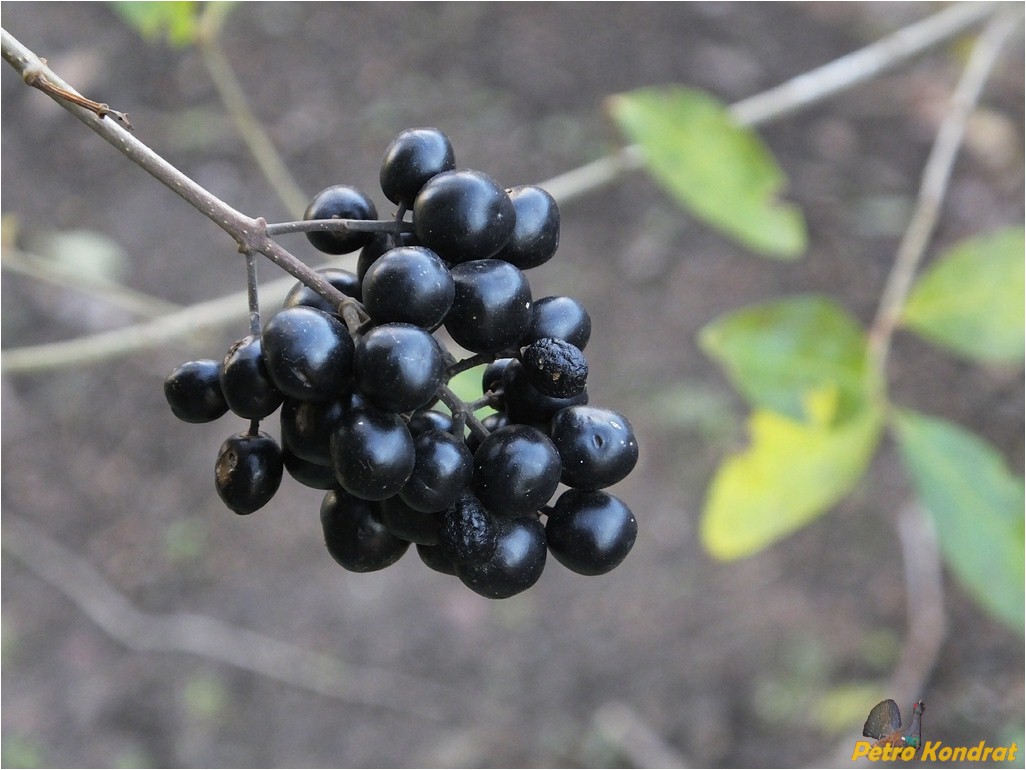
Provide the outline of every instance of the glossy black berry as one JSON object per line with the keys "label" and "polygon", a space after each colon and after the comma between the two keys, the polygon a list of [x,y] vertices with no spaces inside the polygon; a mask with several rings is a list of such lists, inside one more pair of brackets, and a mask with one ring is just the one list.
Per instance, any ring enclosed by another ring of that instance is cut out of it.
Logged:
{"label": "glossy black berry", "polygon": [[558,248],[560,229],[560,216],[557,203],[548,192],[538,186],[522,186],[509,189],[508,194],[514,208],[516,221],[512,234],[504,247],[494,257],[505,260],[524,270],[544,264],[552,257]]}
{"label": "glossy black berry", "polygon": [[426,512],[417,510],[409,506],[397,495],[380,502],[381,519],[393,535],[408,542],[426,545],[435,545],[439,544],[442,525],[442,511]]}
{"label": "glossy black berry", "polygon": [[282,446],[282,456],[284,467],[290,476],[303,485],[314,489],[327,490],[334,489],[337,485],[333,469],[330,465],[321,465],[299,457],[289,450],[288,446]]}
{"label": "glossy black berry", "polygon": [[526,347],[522,354],[522,363],[532,385],[542,394],[556,398],[569,398],[581,393],[586,385],[588,373],[588,363],[582,352],[574,345],[562,339],[548,337],[537,341]]}
{"label": "glossy black berry", "polygon": [[566,340],[583,351],[589,341],[592,327],[590,316],[584,306],[576,299],[566,296],[547,296],[532,302],[532,319],[528,330],[520,342],[523,347],[543,338],[550,337]]}
{"label": "glossy black berry", "polygon": [[[372,220],[377,218],[376,209],[372,201],[364,194],[355,188],[344,185],[336,185],[323,190],[316,195],[308,206],[304,215],[303,220],[343,219],[360,220]],[[306,234],[309,241],[319,251],[330,254],[342,254],[354,251],[367,244],[373,237],[373,233],[363,232],[314,231]]]}
{"label": "glossy black berry", "polygon": [[514,229],[516,213],[508,195],[489,175],[471,170],[445,171],[433,177],[426,183],[417,196],[413,208],[413,221],[416,234],[422,243],[448,262],[460,262],[485,259],[494,255],[507,243]]}
{"label": "glossy black berry", "polygon": [[282,404],[283,396],[270,379],[262,353],[261,336],[249,335],[231,345],[222,364],[220,378],[221,388],[229,407],[236,415],[248,419],[261,419],[273,413]]}
{"label": "glossy black berry", "polygon": [[385,153],[379,176],[382,191],[389,200],[397,204],[402,203],[410,207],[423,187],[432,177],[455,168],[454,152],[448,137],[437,128],[415,128],[402,131],[389,145]]}
{"label": "glossy black berry", "polygon": [[456,343],[467,350],[479,353],[492,353],[515,347],[529,326],[531,317],[531,291],[528,281],[522,272],[507,262],[491,259],[466,262],[454,266],[451,271],[455,284],[455,296],[453,304],[445,320],[445,328]]}
{"label": "glossy black berry", "polygon": [[626,477],[636,465],[640,453],[632,426],[625,416],[612,410],[588,406],[574,406],[558,412],[552,419],[550,435],[563,461],[562,482],[576,488],[594,490],[611,486]]}
{"label": "glossy black berry", "polygon": [[379,408],[393,412],[408,412],[426,406],[434,400],[444,374],[444,361],[440,346],[429,332],[409,324],[391,323],[373,328],[362,337],[355,346],[354,369],[356,382],[361,392]]}
{"label": "glossy black berry", "polygon": [[282,451],[275,441],[265,433],[261,432],[257,435],[241,433],[230,436],[220,447],[215,467],[215,484],[218,494],[226,505],[237,514],[244,515],[259,509],[268,503],[280,486],[283,470]]}
{"label": "glossy black berry", "polygon": [[322,501],[320,515],[327,550],[334,560],[347,570],[355,572],[370,572],[385,568],[396,562],[408,549],[409,543],[392,535],[381,519],[379,504],[359,499],[337,489],[328,492]]}
{"label": "glossy black berry", "polygon": [[586,388],[582,392],[567,398],[558,398],[546,395],[540,392],[531,384],[530,379],[523,365],[518,361],[514,361],[505,368],[502,381],[504,411],[512,422],[543,426],[546,430],[551,419],[558,411],[571,406],[588,403],[588,393]]}
{"label": "glossy black berry", "polygon": [[443,513],[439,544],[442,555],[455,564],[465,564],[486,561],[495,551],[499,531],[497,521],[472,494],[465,494]]}
{"label": "glossy black berry", "polygon": [[443,511],[454,503],[469,487],[473,471],[473,457],[462,438],[437,430],[430,430],[416,436],[414,440],[415,454],[414,469],[399,495],[406,504],[417,510],[429,512]]}
{"label": "glossy black berry", "polygon": [[346,390],[351,381],[352,373],[353,343],[346,327],[338,318],[311,307],[300,306],[281,310],[270,318],[264,327],[262,336],[264,357],[270,379],[285,396],[303,400],[330,400],[339,398]]}
{"label": "glossy black berry", "polygon": [[365,500],[382,500],[397,494],[406,482],[413,470],[415,458],[414,442],[403,420],[398,414],[383,411],[369,406],[348,409],[338,422],[330,443],[332,462],[338,482],[350,494]]}
{"label": "glossy black berry", "polygon": [[348,399],[314,402],[286,399],[283,403],[280,414],[282,444],[298,457],[322,465],[331,465],[330,446],[330,438],[336,427],[339,420],[348,407]]}
{"label": "glossy black berry", "polygon": [[165,397],[174,415],[180,420],[191,423],[201,423],[213,421],[225,414],[228,410],[228,405],[221,388],[220,379],[220,362],[208,359],[202,359],[184,363],[173,370],[166,378],[164,384]]}
{"label": "glossy black berry", "polygon": [[455,296],[455,283],[445,263],[431,250],[421,247],[400,247],[386,252],[369,267],[363,279],[363,301],[367,312],[377,323],[404,322],[432,330],[440,326],[451,307]]}
{"label": "glossy black berry", "polygon": [[634,545],[637,534],[637,525],[634,515],[622,501],[606,492],[571,489],[562,494],[549,514],[545,529],[549,549],[555,558],[572,571],[585,575],[597,575],[606,573],[620,564]]}
{"label": "glossy black berry", "polygon": [[[283,308],[302,306],[313,307],[328,313],[337,313],[338,308],[302,282],[298,282],[289,292],[283,302]],[[350,271],[339,268],[323,268],[317,271],[323,277],[335,288],[345,295],[358,301],[362,300],[361,284],[357,275]]]}
{"label": "glossy black berry", "polygon": [[408,424],[408,429],[415,438],[422,433],[431,430],[438,430],[450,433],[454,430],[454,424],[452,416],[443,412],[431,409],[420,409],[411,414]]}
{"label": "glossy black berry", "polygon": [[536,583],[543,571],[546,561],[546,537],[544,527],[535,516],[528,516],[511,519],[498,520],[497,544],[493,555],[486,561],[456,566],[457,574],[463,583],[477,593],[488,598],[497,599],[508,598],[526,590]]}
{"label": "glossy black berry", "polygon": [[441,547],[417,544],[416,548],[418,555],[426,566],[435,571],[443,574],[455,576],[457,574],[455,565],[442,552]]}
{"label": "glossy black berry", "polygon": [[549,501],[558,486],[561,470],[560,457],[552,441],[541,431],[526,425],[509,425],[493,432],[483,440],[474,455],[474,492],[483,505],[495,515],[512,517],[536,512]]}
{"label": "glossy black berry", "polygon": [[503,374],[507,366],[516,359],[510,358],[501,358],[493,361],[486,366],[482,373],[481,383],[482,389],[482,393],[495,392],[501,391]]}

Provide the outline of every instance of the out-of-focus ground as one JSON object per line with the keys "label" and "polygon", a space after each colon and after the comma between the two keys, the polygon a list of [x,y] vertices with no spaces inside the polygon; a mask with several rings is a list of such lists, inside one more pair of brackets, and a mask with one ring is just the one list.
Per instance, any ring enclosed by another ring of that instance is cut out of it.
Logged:
{"label": "out-of-focus ground", "polygon": [[[836,761],[837,749],[854,743],[874,699],[855,718],[822,705],[840,686],[887,680],[906,632],[906,594],[895,516],[911,495],[892,444],[885,443],[864,481],[836,510],[777,546],[738,564],[717,564],[701,551],[695,532],[705,486],[723,454],[743,445],[743,405],[695,343],[696,332],[715,316],[750,303],[814,290],[831,295],[868,323],[917,189],[919,175],[966,49],[955,44],[762,130],[807,217],[812,242],[804,261],[787,265],[760,260],[681,213],[647,178],[638,174],[564,207],[560,252],[530,276],[536,295],[572,293],[592,312],[591,401],[627,413],[641,438],[642,462],[614,491],[634,509],[641,527],[637,545],[622,567],[600,578],[577,577],[552,560],[538,585],[514,599],[493,603],[425,567],[412,551],[385,572],[357,575],[340,570],[323,548],[317,512],[321,495],[287,479],[273,503],[247,519],[229,514],[213,491],[212,464],[219,444],[242,420],[196,426],[174,421],[162,397],[161,379],[181,360],[220,356],[246,322],[123,360],[2,380],[2,498],[4,522],[27,520],[89,564],[141,611],[202,615],[344,661],[345,697],[330,697],[193,654],[135,650],[105,633],[65,595],[5,551],[2,566],[3,762],[5,766],[608,766],[685,762],[700,766],[801,766]],[[936,10],[934,4],[541,4],[259,4],[239,6],[226,23],[224,46],[257,113],[307,194],[343,181],[377,193],[378,163],[386,145],[402,127],[437,124],[452,137],[460,165],[483,169],[508,185],[539,182],[601,155],[619,141],[601,109],[606,95],[649,84],[689,83],[733,102],[820,65]],[[111,238],[124,259],[101,268],[131,287],[183,306],[244,288],[244,266],[229,239],[3,65],[2,212],[24,248],[44,248],[47,232],[89,230]],[[82,91],[130,113],[138,136],[239,210],[271,220],[288,218],[229,123],[196,51],[146,44],[103,4],[3,3],[3,25]],[[948,576],[944,580],[950,631],[923,692],[878,692],[908,709],[916,696],[928,700],[923,736],[950,745],[1007,742],[1023,735],[1023,638],[985,616]],[[963,237],[1023,220],[1023,49],[1021,35],[998,65],[958,164],[931,254]],[[908,335],[897,335],[890,374],[896,401],[959,422],[992,442],[1019,473],[1023,465],[1023,371],[985,368],[956,360]],[[133,317],[100,301],[5,271],[1,285],[4,349],[115,328]],[[285,244],[317,263],[301,236]]]}

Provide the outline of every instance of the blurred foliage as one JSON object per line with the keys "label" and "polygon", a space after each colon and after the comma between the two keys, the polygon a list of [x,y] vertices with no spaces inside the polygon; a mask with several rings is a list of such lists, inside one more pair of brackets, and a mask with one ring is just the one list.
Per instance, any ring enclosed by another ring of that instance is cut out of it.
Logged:
{"label": "blurred foliage", "polygon": [[[935,520],[943,556],[956,577],[981,606],[1022,634],[1024,569],[1023,481],[1006,470],[998,452],[967,431],[938,419],[892,408],[887,401],[885,373],[873,370],[865,329],[846,309],[825,297],[797,297],[740,309],[708,324],[699,334],[699,345],[718,363],[751,407],[749,447],[724,459],[708,487],[700,530],[705,549],[721,560],[750,556],[818,518],[855,488],[870,463],[886,425],[896,432],[907,471],[921,502]],[[609,97],[609,110],[623,132],[640,147],[649,174],[683,207],[747,247],[767,256],[791,260],[805,252],[806,236],[801,212],[776,200],[785,179],[772,156],[755,133],[732,122],[728,108],[706,94],[685,87],[643,88]],[[957,354],[983,363],[1021,365],[1026,344],[1023,228],[1015,227],[964,241],[945,252],[918,277],[900,310],[902,326]]]}
{"label": "blurred foliage", "polygon": [[971,360],[1013,364],[1022,362],[1026,345],[1026,286],[1026,229],[1011,228],[965,241],[948,250],[920,276],[904,310],[903,321],[905,325],[927,339]]}
{"label": "blurred foliage", "polygon": [[798,207],[781,203],[777,197],[786,180],[775,160],[755,132],[736,124],[725,105],[701,91],[678,87],[641,89],[609,97],[609,109],[614,119],[629,138],[640,146],[649,172],[683,207],[762,255],[780,259],[796,259],[806,250],[807,239],[803,217]]}

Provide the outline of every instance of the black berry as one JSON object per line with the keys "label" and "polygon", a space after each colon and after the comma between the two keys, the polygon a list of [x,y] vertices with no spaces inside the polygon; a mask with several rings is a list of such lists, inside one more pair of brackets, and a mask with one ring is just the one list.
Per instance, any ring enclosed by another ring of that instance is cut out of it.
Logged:
{"label": "black berry", "polygon": [[555,446],[549,438],[537,429],[524,425],[509,425],[493,432],[483,440],[474,455],[474,492],[485,507],[495,515],[512,517],[535,512],[548,502],[558,486],[561,469],[560,458]]}
{"label": "black berry", "polygon": [[382,192],[391,202],[412,207],[415,199],[425,184],[437,174],[455,169],[454,151],[448,137],[436,128],[416,128],[402,131],[390,144],[386,150],[379,175]]}
{"label": "black berry", "polygon": [[262,353],[261,336],[249,335],[231,345],[222,364],[220,378],[221,388],[228,406],[236,415],[248,419],[261,419],[273,413],[282,404],[283,396],[270,380]]}
{"label": "black berry", "polygon": [[455,296],[455,283],[445,263],[431,250],[421,247],[400,247],[386,252],[369,267],[363,279],[364,304],[368,314],[378,323],[393,322],[404,322],[432,330],[440,326],[451,307]]}
{"label": "black berry", "polygon": [[[298,282],[289,292],[283,302],[283,308],[299,306],[313,307],[328,313],[336,313],[338,308],[302,282]],[[345,295],[358,301],[362,301],[362,296],[360,280],[355,273],[339,268],[323,268],[317,271],[322,276],[335,288]]]}
{"label": "black berry", "polygon": [[332,462],[338,482],[350,494],[365,500],[382,500],[397,494],[406,482],[413,470],[415,458],[413,438],[399,414],[382,411],[370,406],[348,409],[341,417],[331,438],[330,447]]}
{"label": "black berry", "polygon": [[327,550],[334,560],[347,570],[355,572],[368,572],[382,569],[396,562],[408,549],[409,543],[393,536],[381,520],[379,504],[359,499],[337,489],[328,492],[322,501],[320,515]]}
{"label": "black berry", "polygon": [[523,347],[543,338],[552,337],[565,340],[583,351],[589,341],[591,332],[591,319],[587,311],[579,301],[567,296],[548,296],[532,302],[532,316],[529,329],[520,342]]}
{"label": "black berry", "polygon": [[637,534],[637,523],[631,510],[616,497],[605,492],[571,489],[561,495],[548,517],[545,529],[549,549],[557,560],[572,571],[585,575],[598,575],[608,572],[620,564],[634,545]]}
{"label": "black berry", "polygon": [[203,359],[184,363],[173,370],[166,378],[164,384],[165,397],[174,415],[180,420],[191,423],[201,423],[213,421],[225,414],[228,410],[228,405],[221,388],[220,379],[220,362],[208,359]]}
{"label": "black berry", "polygon": [[626,477],[636,465],[640,453],[631,423],[620,413],[606,409],[582,405],[570,407],[559,412],[552,419],[550,435],[562,459],[562,482],[576,488],[594,490],[611,486]]}
{"label": "black berry", "polygon": [[[349,220],[374,220],[378,214],[372,200],[355,188],[343,184],[326,188],[317,194],[308,206],[304,215],[304,220],[344,219]],[[306,234],[309,241],[319,251],[330,254],[342,254],[354,251],[367,244],[374,236],[370,232],[312,231]]]}
{"label": "black berry", "polygon": [[407,413],[433,402],[444,375],[444,362],[440,346],[430,333],[413,325],[397,323],[390,323],[371,329],[356,344],[354,358],[355,378],[360,391],[377,406],[387,411]]}
{"label": "black berry", "polygon": [[264,357],[270,379],[284,395],[303,400],[328,400],[340,398],[351,381],[353,349],[353,342],[344,324],[336,317],[310,307],[299,306],[281,310],[266,323],[263,330],[263,347]]}
{"label": "black berry", "polygon": [[557,250],[560,230],[560,215],[557,203],[548,192],[538,186],[522,186],[509,189],[508,194],[515,211],[515,225],[508,242],[494,257],[509,262],[523,270],[538,266],[548,261]]}
{"label": "black berry", "polygon": [[282,478],[283,466],[281,449],[271,437],[262,432],[257,435],[241,433],[228,437],[220,447],[215,468],[215,484],[218,494],[226,505],[237,514],[244,515],[254,512],[269,502],[279,487]]}
{"label": "black berry", "polygon": [[507,262],[491,259],[482,259],[456,265],[450,270],[455,283],[455,298],[451,309],[445,319],[445,328],[456,343],[468,350],[479,353],[493,353],[515,346],[529,326],[531,317],[531,291],[528,281],[522,272]]}
{"label": "black berry", "polygon": [[462,582],[475,592],[488,598],[499,599],[508,598],[524,591],[536,583],[543,571],[546,561],[546,537],[544,528],[535,516],[527,516],[511,519],[498,520],[496,548],[491,557],[481,562],[456,565],[456,571]]}
{"label": "black berry", "polygon": [[514,229],[516,213],[508,195],[489,175],[471,170],[441,172],[428,181],[417,196],[413,208],[413,219],[415,231],[421,242],[448,262],[457,262],[485,259],[494,255],[507,243]]}

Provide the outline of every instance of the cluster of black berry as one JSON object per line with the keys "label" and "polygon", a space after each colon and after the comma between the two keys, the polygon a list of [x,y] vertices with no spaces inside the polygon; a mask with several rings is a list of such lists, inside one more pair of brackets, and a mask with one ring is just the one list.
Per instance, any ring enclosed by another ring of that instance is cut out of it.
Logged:
{"label": "cluster of black berry", "polygon": [[[398,207],[393,219],[378,221],[374,204],[355,188],[339,185],[321,191],[308,206],[305,221],[344,220],[355,225],[307,230],[308,240],[323,253],[338,254],[361,250],[356,273],[326,268],[320,274],[347,299],[337,305],[300,282],[261,330],[233,344],[222,361],[193,361],[176,368],[165,381],[165,395],[175,415],[188,422],[206,422],[231,411],[251,422],[250,429],[227,438],[217,457],[215,479],[220,498],[236,513],[249,514],[267,503],[279,488],[284,469],[300,483],[327,491],[320,512],[328,552],[345,568],[359,573],[384,568],[400,558],[412,542],[429,568],[457,576],[474,591],[491,598],[506,598],[536,583],[549,553],[574,572],[597,576],[618,566],[635,543],[637,523],[629,507],[604,489],[623,479],[635,466],[639,451],[630,422],[616,411],[588,406],[586,346],[591,332],[591,319],[581,303],[567,295],[534,299],[523,271],[549,261],[559,244],[559,210],[552,196],[537,186],[504,189],[484,173],[456,168],[449,138],[435,128],[403,131],[388,147],[379,173],[383,194]],[[483,365],[482,398],[466,405],[447,386],[453,375]],[[259,430],[259,421],[280,409],[281,444]],[[472,356],[457,361],[433,335],[440,328]],[[378,230],[357,230],[358,224],[374,222]],[[568,487],[549,505],[561,483]],[[474,412],[491,409],[481,420]]]}

